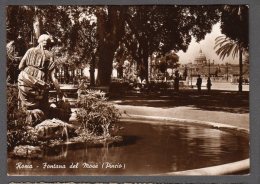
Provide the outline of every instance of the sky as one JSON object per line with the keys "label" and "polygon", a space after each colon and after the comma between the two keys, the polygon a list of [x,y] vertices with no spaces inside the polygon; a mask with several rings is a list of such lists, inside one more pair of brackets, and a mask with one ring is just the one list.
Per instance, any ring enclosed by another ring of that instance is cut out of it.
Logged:
{"label": "sky", "polygon": [[185,64],[190,62],[194,62],[194,60],[199,54],[200,49],[201,49],[203,54],[205,54],[206,58],[209,59],[210,59],[211,63],[214,59],[215,64],[227,63],[238,64],[238,57],[233,58],[232,56],[227,57],[223,60],[219,58],[219,57],[215,52],[214,47],[215,43],[215,39],[219,36],[223,35],[221,32],[220,23],[218,23],[214,25],[213,26],[211,33],[207,34],[204,39],[205,40],[201,40],[199,43],[195,41],[195,38],[192,38],[191,42],[186,52],[181,51],[177,52],[177,54],[179,57],[179,61],[181,64]]}

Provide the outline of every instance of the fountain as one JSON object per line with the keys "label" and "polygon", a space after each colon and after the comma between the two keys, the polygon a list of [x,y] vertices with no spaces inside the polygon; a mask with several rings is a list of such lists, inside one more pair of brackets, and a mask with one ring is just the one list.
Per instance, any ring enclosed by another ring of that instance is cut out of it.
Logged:
{"label": "fountain", "polygon": [[[73,144],[59,145],[45,151],[42,158],[38,159],[22,159],[16,158],[8,161],[9,166],[8,170],[10,175],[28,175],[53,175],[55,170],[55,175],[210,175],[227,174],[243,172],[248,172],[249,167],[248,156],[249,150],[247,130],[219,124],[187,120],[168,119],[164,119],[157,117],[139,117],[131,116],[131,118],[123,118],[118,124],[124,128],[118,134],[123,137],[123,141],[106,144],[101,142],[97,144],[75,143]],[[37,167],[33,170],[20,170],[17,174],[16,164],[20,162],[28,162]],[[42,167],[42,163],[66,165],[66,167],[61,169],[50,169],[47,170]],[[78,168],[73,170],[69,167],[71,163],[78,163]],[[65,151],[67,156],[61,157],[55,156]]]}
{"label": "fountain", "polygon": [[[248,130],[216,123],[160,117],[151,117],[132,115],[125,115],[115,125],[119,131],[114,135],[108,133],[109,123],[105,121],[99,126],[88,117],[91,113],[78,110],[75,110],[70,119],[71,124],[77,122],[78,127],[91,127],[87,132],[82,128],[80,130],[80,136],[75,139],[69,137],[69,130],[75,128],[71,125],[55,119],[55,126],[50,122],[43,122],[35,127],[37,131],[43,138],[48,139],[48,133],[43,125],[53,126],[54,132],[57,130],[58,134],[65,138],[65,141],[45,147],[41,151],[38,157],[28,157],[24,158],[17,156],[13,157],[9,153],[8,166],[8,174],[11,175],[122,175],[215,175],[245,173],[249,173],[249,145]],[[92,104],[82,98],[79,102],[82,108],[86,105],[96,109],[96,104]],[[113,109],[110,105],[106,105],[107,110],[98,112],[109,112]],[[112,113],[103,113],[103,119]],[[91,97],[92,102],[99,102],[99,100]],[[98,130],[93,140],[94,131]],[[58,124],[61,129],[55,129]],[[40,152],[36,148],[35,153]],[[25,167],[32,168],[34,169],[25,169]],[[107,135],[102,135],[102,132]]]}

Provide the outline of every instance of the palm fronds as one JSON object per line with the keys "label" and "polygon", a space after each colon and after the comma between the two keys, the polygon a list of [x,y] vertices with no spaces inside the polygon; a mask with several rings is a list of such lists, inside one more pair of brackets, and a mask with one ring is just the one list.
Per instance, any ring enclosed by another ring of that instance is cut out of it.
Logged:
{"label": "palm fronds", "polygon": [[232,53],[232,57],[235,58],[237,56],[238,56],[240,48],[239,44],[233,40],[225,36],[220,36],[215,39],[215,44],[214,49],[218,49],[216,50],[217,56],[218,54],[221,60],[222,58],[222,60],[226,57],[230,56]]}

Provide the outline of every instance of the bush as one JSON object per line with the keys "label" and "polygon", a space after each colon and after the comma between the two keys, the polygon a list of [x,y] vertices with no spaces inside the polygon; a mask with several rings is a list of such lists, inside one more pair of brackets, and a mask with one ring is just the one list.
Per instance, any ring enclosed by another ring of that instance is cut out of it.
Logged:
{"label": "bush", "polygon": [[79,134],[88,136],[91,135],[106,137],[110,137],[110,130],[114,125],[117,121],[118,122],[121,115],[119,111],[115,107],[113,104],[109,103],[105,97],[105,93],[101,92],[102,91],[91,90],[87,90],[87,93],[78,97],[77,106],[79,108],[76,113],[77,119],[80,123],[81,124],[81,128],[79,130]]}
{"label": "bush", "polygon": [[122,82],[111,82],[110,87],[110,88],[109,92],[112,93],[116,94],[125,93],[125,91],[130,90],[131,90],[131,86],[130,86],[129,82],[125,82],[121,81]]}
{"label": "bush", "polygon": [[18,89],[16,85],[8,85],[7,88],[7,141],[8,149],[10,149],[17,145],[28,144],[34,145],[37,144],[37,137],[31,125],[32,122],[28,120],[28,115],[26,110],[18,107],[18,100],[19,102],[18,95]]}

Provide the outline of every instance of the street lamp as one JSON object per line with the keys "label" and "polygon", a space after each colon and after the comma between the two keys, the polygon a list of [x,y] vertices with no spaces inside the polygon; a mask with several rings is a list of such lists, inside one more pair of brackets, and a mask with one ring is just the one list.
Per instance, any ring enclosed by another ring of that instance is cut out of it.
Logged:
{"label": "street lamp", "polygon": [[191,66],[190,70],[191,68],[190,76],[191,74],[191,87],[193,88],[192,82],[192,78],[193,72],[192,74],[193,70],[193,67]]}
{"label": "street lamp", "polygon": [[[208,74],[207,85],[208,93],[211,89],[211,85],[212,87],[210,76],[211,76],[210,73],[210,59],[208,60],[209,64],[208,66],[209,66],[208,70]],[[213,67],[214,65],[214,59],[213,61]]]}
{"label": "street lamp", "polygon": [[209,62],[208,67],[208,77],[210,77],[210,59],[208,59],[208,64]]}
{"label": "street lamp", "polygon": [[229,70],[228,65],[228,61],[226,64],[226,73],[227,77],[226,78],[228,82],[228,68]]}

